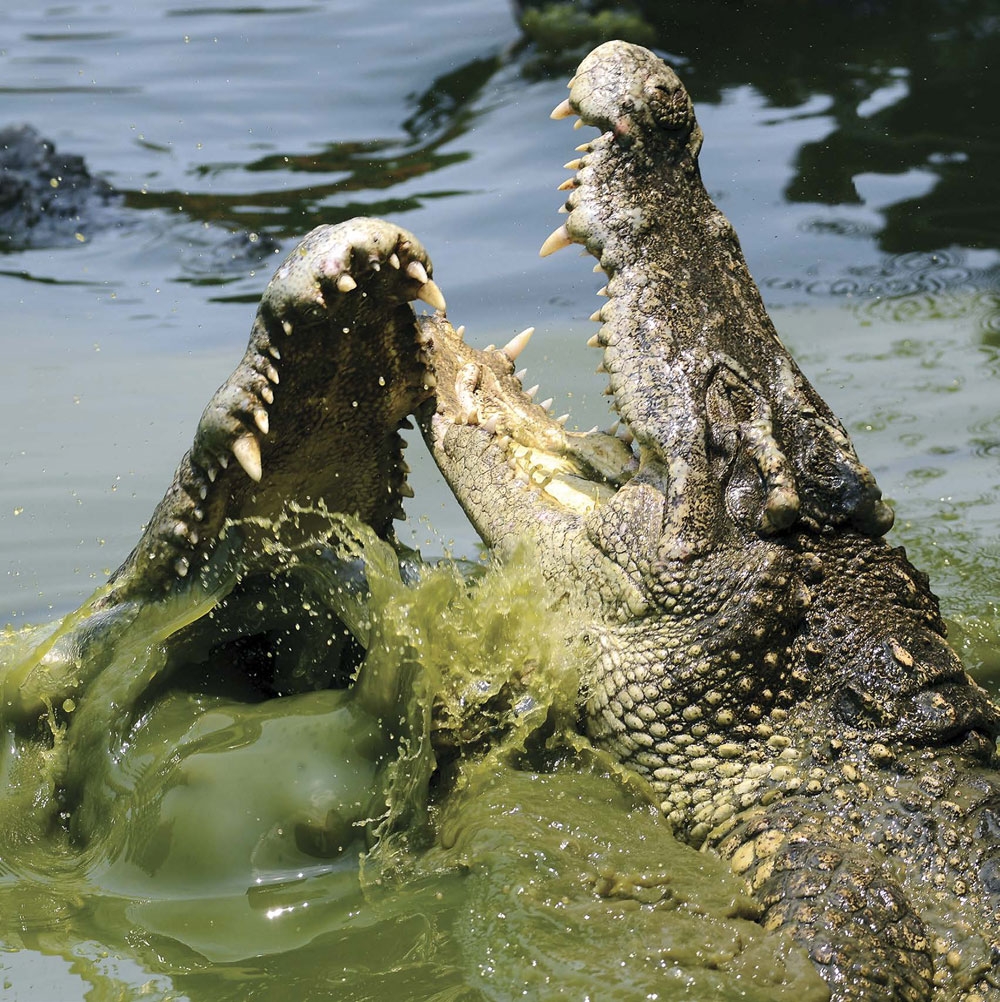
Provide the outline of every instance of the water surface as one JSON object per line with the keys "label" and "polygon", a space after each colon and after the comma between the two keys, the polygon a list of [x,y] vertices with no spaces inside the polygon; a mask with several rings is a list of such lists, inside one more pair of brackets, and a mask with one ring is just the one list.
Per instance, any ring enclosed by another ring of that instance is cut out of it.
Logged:
{"label": "water surface", "polygon": [[[582,429],[609,421],[594,354],[585,349],[598,279],[571,251],[540,261],[536,248],[557,222],[558,185],[581,134],[547,119],[575,62],[533,22],[537,43],[524,36],[508,4],[479,2],[366,3],[328,2],[242,6],[25,5],[0,15],[0,84],[7,121],[30,123],[124,194],[111,226],[79,226],[60,246],[0,252],[4,383],[0,456],[0,620],[19,626],[51,620],[78,606],[129,551],[191,437],[200,409],[242,352],[256,300],[283,251],[312,226],[364,213],[388,216],[416,232],[429,249],[452,316],[477,344],[498,342],[532,323],[539,331],[524,359],[532,374]],[[701,163],[708,188],[735,225],[782,336],[847,428],[898,512],[894,536],[930,574],[967,663],[994,689],[1000,688],[997,652],[1000,279],[995,100],[1000,4],[815,4],[807,18],[793,2],[767,4],[767,16],[651,4],[624,25],[671,57],[693,93],[706,141]],[[34,1001],[54,997],[247,998],[296,976],[298,997],[513,997],[525,966],[489,974],[491,950],[552,919],[535,915],[506,935],[493,919],[495,884],[470,891],[447,865],[411,877],[401,904],[361,886],[352,867],[321,874],[314,894],[337,918],[276,938],[266,960],[247,961],[261,941],[250,929],[212,947],[205,931],[224,916],[167,901],[143,911],[88,894],[71,853],[61,862],[50,845],[46,870],[12,891],[25,933],[1,959],[10,997]],[[475,536],[415,443],[410,451],[417,494],[401,533],[427,552],[476,556]],[[289,928],[307,897],[281,884],[257,909],[268,929]],[[611,783],[600,796],[570,768],[562,791],[572,801],[624,797]],[[498,796],[526,806],[532,798],[515,769]],[[361,932],[385,963],[358,971],[355,961]],[[582,999],[585,991],[563,968],[551,977]],[[597,812],[565,815],[584,829]],[[477,857],[502,864],[480,840]],[[178,916],[197,925],[185,941]],[[615,810],[642,810],[628,797]]]}

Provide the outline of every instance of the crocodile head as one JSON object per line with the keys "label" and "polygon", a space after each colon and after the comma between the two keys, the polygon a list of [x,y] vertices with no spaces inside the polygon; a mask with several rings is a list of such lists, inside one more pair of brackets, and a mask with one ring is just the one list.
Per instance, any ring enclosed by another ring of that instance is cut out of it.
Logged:
{"label": "crocodile head", "polygon": [[191,448],[179,464],[171,486],[154,512],[136,548],[113,577],[104,605],[112,605],[135,595],[155,598],[192,576],[211,558],[228,523],[239,522],[244,552],[261,550],[258,538],[290,503],[306,507],[322,503],[330,511],[355,514],[384,538],[401,512],[401,496],[411,496],[398,428],[429,394],[432,378],[409,300],[421,298],[442,309],[445,299],[429,276],[432,266],[422,246],[411,233],[377,219],[357,218],[337,225],[321,225],[305,237],[276,272],[263,294],[243,359],[210,400],[199,421]]}
{"label": "crocodile head", "polygon": [[881,539],[894,519],[871,473],[859,460],[844,428],[805,378],[775,333],[731,226],[706,193],[697,163],[702,139],[690,98],[674,72],[647,49],[610,41],[583,60],[554,119],[575,114],[600,131],[568,166],[566,221],[543,243],[543,256],[576,242],[588,250],[607,277],[594,338],[622,429],[617,436],[570,433],[523,389],[513,369],[523,336],[501,350],[476,351],[440,318],[423,321],[437,375],[436,408],[424,418],[425,436],[443,473],[484,540],[501,554],[528,537],[556,600],[582,616],[594,659],[581,684],[590,735],[650,778],[678,832],[698,844],[742,809],[799,788],[828,746],[846,732],[858,733],[857,756],[892,754],[900,744],[965,744],[977,754],[990,755],[998,724],[996,710],[968,678],[950,647],[926,578]]}

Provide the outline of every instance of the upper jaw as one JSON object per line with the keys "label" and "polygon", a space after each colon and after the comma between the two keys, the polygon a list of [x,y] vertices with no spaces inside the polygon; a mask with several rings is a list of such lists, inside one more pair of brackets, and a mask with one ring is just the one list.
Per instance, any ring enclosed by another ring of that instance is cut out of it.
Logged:
{"label": "upper jaw", "polygon": [[881,535],[892,525],[892,516],[870,471],[859,461],[842,425],[808,382],[778,338],[747,267],[733,228],[712,202],[702,184],[697,158],[703,141],[690,98],[677,76],[653,52],[621,42],[608,42],[585,58],[570,84],[570,97],[552,112],[556,119],[576,114],[603,134],[576,149],[584,155],[566,165],[576,174],[564,184],[566,221],[542,245],[543,256],[574,242],[584,245],[610,279],[601,292],[608,300],[592,317],[603,325],[591,343],[601,347],[614,407],[637,441],[641,470],[660,482],[670,510],[679,510],[687,499],[697,497],[751,532],[772,536],[802,522],[806,527],[850,526],[868,535]]}
{"label": "upper jaw", "polygon": [[[257,543],[290,502],[356,514],[382,536],[390,534],[392,518],[402,516],[401,498],[410,494],[398,428],[430,393],[433,380],[409,300],[420,298],[441,309],[445,301],[430,277],[433,266],[418,240],[400,227],[375,219],[357,219],[316,229],[303,239],[276,272],[263,295],[244,357],[205,407],[189,449],[135,549],[115,575],[102,604],[111,604],[136,594],[156,596],[206,566],[228,524],[238,521],[248,544]],[[243,553],[261,552],[262,546],[244,545]]]}

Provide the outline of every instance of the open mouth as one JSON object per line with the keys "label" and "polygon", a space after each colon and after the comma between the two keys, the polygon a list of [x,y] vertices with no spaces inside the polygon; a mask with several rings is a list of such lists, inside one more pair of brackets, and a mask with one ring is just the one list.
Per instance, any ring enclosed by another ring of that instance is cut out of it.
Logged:
{"label": "open mouth", "polygon": [[806,529],[846,525],[874,537],[890,529],[893,517],[870,471],[858,459],[844,427],[807,381],[778,338],[747,267],[731,224],[712,202],[701,181],[697,160],[703,139],[689,95],[672,70],[648,50],[611,41],[587,56],[570,82],[570,97],[552,112],[555,119],[579,115],[579,123],[598,128],[598,137],[577,147],[578,157],[565,165],[575,173],[563,183],[565,221],[543,242],[542,257],[575,243],[594,256],[608,283],[597,292],[606,302],[590,318],[602,324],[588,344],[601,349],[608,396],[618,421],[611,433],[563,431],[564,416],[556,417],[523,386],[514,364],[529,334],[518,335],[502,349],[472,350],[441,320],[422,320],[438,381],[435,416],[424,419],[425,435],[447,479],[477,527],[491,545],[512,527],[483,511],[483,483],[472,483],[470,457],[479,454],[484,467],[508,467],[507,484],[491,472],[492,490],[509,489],[514,480],[570,514],[587,515],[641,472],[676,518],[677,554],[703,547],[705,526],[723,520],[686,516],[696,498],[702,511],[724,512],[739,531],[770,537],[801,523]]}

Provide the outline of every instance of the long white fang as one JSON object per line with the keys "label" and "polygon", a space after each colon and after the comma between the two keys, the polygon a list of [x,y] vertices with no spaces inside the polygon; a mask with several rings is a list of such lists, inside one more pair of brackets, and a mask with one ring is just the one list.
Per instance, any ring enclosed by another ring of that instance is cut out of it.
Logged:
{"label": "long white fang", "polygon": [[576,150],[574,151],[587,153],[592,151],[593,147],[592,143],[588,142],[580,145],[574,149]]}
{"label": "long white fang", "polygon": [[597,322],[603,322],[603,318],[601,309],[599,309],[590,315],[589,320]]}
{"label": "long white fang", "polygon": [[266,375],[269,381],[276,385],[279,384],[279,376],[278,372],[274,366],[267,366]]}
{"label": "long white fang", "polygon": [[290,336],[293,332],[293,328],[291,323],[287,320],[282,320],[282,327],[284,332],[286,336]]}
{"label": "long white fang", "polygon": [[271,356],[276,360],[280,360],[281,356],[279,351],[276,347],[272,346],[268,346],[268,351]]}
{"label": "long white fang", "polygon": [[548,411],[553,403],[553,398],[550,397],[540,402],[539,405],[543,410]]}
{"label": "long white fang", "polygon": [[570,117],[575,114],[569,99],[567,98],[554,108],[549,117],[554,120],[558,120]]}
{"label": "long white fang", "polygon": [[534,399],[540,387],[540,384],[535,384],[535,385],[524,391],[526,396],[530,399]]}
{"label": "long white fang", "polygon": [[489,434],[493,435],[496,433],[500,418],[499,412],[492,415],[485,421],[481,423],[481,428]]}
{"label": "long white fang", "polygon": [[274,396],[270,386],[265,384],[260,390],[260,396],[268,405],[273,404]]}
{"label": "long white fang", "polygon": [[267,435],[269,431],[269,419],[267,411],[263,409],[256,409],[253,415],[255,424],[258,427],[262,434]]}
{"label": "long white fang", "polygon": [[357,288],[357,283],[351,275],[343,272],[338,278],[336,283],[338,290],[342,293],[346,293],[352,291]]}
{"label": "long white fang", "polygon": [[594,334],[589,338],[587,342],[587,346],[592,348],[596,348],[603,347],[599,338],[599,334]]}
{"label": "long white fang", "polygon": [[233,442],[232,451],[234,455],[247,475],[255,482],[259,482],[262,477],[262,470],[260,449],[256,437],[252,434],[245,434]]}
{"label": "long white fang", "polygon": [[597,296],[602,297],[609,297],[608,287],[606,285],[599,289],[596,293]]}
{"label": "long white fang", "polygon": [[516,335],[501,349],[512,362],[516,360],[528,343],[535,331],[535,327],[529,327]]}
{"label": "long white fang", "polygon": [[570,416],[569,412],[559,416],[555,418],[556,423],[564,427],[567,422]]}
{"label": "long white fang", "polygon": [[459,339],[460,340],[464,340],[466,329],[465,325],[461,325],[454,331]]}
{"label": "long white fang", "polygon": [[570,177],[563,182],[557,187],[556,191],[565,191],[573,189],[579,186],[579,180],[575,177]]}
{"label": "long white fang", "polygon": [[579,170],[584,164],[583,158],[578,158],[568,162],[564,164],[564,168],[570,170]]}
{"label": "long white fang", "polygon": [[578,129],[584,126],[584,122],[582,118],[578,118],[576,122],[574,122],[573,128]]}
{"label": "long white fang", "polygon": [[[446,301],[439,287],[431,280],[426,280],[421,286],[417,294],[417,298],[428,304],[436,310],[444,311],[446,308]],[[419,262],[411,262],[410,269],[415,264]]]}
{"label": "long white fang", "polygon": [[514,378],[519,382],[523,383],[524,378],[527,374],[527,368],[522,368],[524,369],[519,370],[514,373]]}
{"label": "long white fang", "polygon": [[391,253],[388,259],[388,262],[393,268],[398,270],[400,267],[400,261],[398,257],[395,253]]}
{"label": "long white fang", "polygon": [[428,277],[426,270],[420,261],[414,260],[407,265],[406,273],[412,278],[423,284],[427,283]]}
{"label": "long white fang", "polygon": [[565,223],[551,233],[544,242],[539,252],[539,256],[543,257],[548,256],[557,251],[572,244],[572,241]]}

